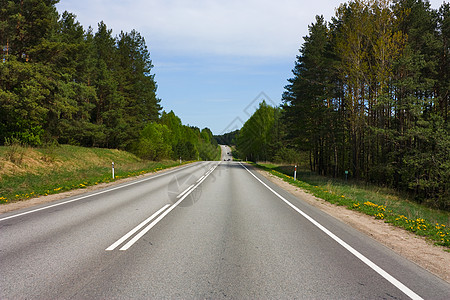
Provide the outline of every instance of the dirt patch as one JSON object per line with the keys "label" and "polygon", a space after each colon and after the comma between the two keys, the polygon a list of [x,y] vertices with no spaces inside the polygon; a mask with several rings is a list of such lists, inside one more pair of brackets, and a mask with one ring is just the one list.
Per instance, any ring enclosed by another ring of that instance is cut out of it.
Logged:
{"label": "dirt patch", "polygon": [[356,211],[350,210],[342,206],[338,206],[316,197],[295,186],[291,185],[280,178],[265,171],[259,170],[257,171],[272,182],[299,198],[318,208],[339,220],[368,235],[382,244],[393,250],[397,253],[446,281],[450,283],[450,253],[445,251],[443,247],[433,245],[430,241],[423,237],[418,236],[403,229],[391,225],[381,220],[377,220],[372,217]]}
{"label": "dirt patch", "polygon": [[43,155],[37,151],[31,148],[23,148],[19,150],[24,154],[16,154],[22,157],[16,162],[12,162],[6,157],[0,157],[0,180],[4,176],[15,176],[27,174],[33,174],[35,175],[44,173],[42,170],[50,170],[57,166],[62,165],[58,162],[51,162],[47,161]]}

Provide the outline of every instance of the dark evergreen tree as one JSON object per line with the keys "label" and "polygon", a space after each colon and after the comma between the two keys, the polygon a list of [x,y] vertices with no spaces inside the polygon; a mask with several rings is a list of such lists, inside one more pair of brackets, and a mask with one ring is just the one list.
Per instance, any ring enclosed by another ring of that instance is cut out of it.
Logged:
{"label": "dark evergreen tree", "polygon": [[65,12],[58,18],[55,5],[58,1],[21,0],[23,1],[1,1],[0,12],[0,56],[2,60],[0,87],[0,143],[11,136],[31,145],[41,144],[44,140],[92,146],[127,148],[139,137],[139,133],[148,122],[157,120],[160,110],[159,101],[156,97],[156,84],[151,73],[151,61],[143,38],[136,31],[121,34],[117,39],[112,36],[112,32],[102,21],[98,27],[98,31],[94,33],[90,27],[86,32],[73,14]]}
{"label": "dark evergreen tree", "polygon": [[150,74],[153,66],[143,37],[137,32],[133,30],[131,33],[120,33],[118,40],[118,56],[119,64],[117,75],[119,84],[118,89],[124,100],[125,105],[124,110],[125,115],[124,118],[127,125],[124,133],[132,139],[136,138],[136,133],[140,131],[145,123],[157,120],[159,116],[159,112],[161,108],[159,104],[160,100],[156,98],[156,84],[154,80],[154,75]]}
{"label": "dark evergreen tree", "polygon": [[332,133],[336,128],[330,117],[333,113],[335,105],[333,95],[332,83],[334,79],[333,59],[330,50],[330,43],[327,26],[322,16],[316,16],[316,23],[309,26],[309,36],[304,37],[305,41],[301,49],[293,70],[294,78],[287,80],[291,83],[285,87],[286,91],[283,96],[284,106],[283,118],[288,124],[286,128],[289,140],[295,145],[298,150],[309,151],[311,155],[311,168],[323,174],[326,168],[333,168],[334,161],[328,161],[329,151],[335,151],[331,145],[334,137]]}
{"label": "dark evergreen tree", "polygon": [[357,0],[341,5],[337,10],[336,16],[328,26],[319,18],[310,27],[293,70],[294,76],[290,81],[283,96],[284,104],[283,119],[287,122],[288,142],[310,153],[311,169],[326,175],[340,176],[344,170],[350,171],[350,176],[391,186],[410,192],[418,201],[430,203],[435,206],[449,209],[449,143],[448,108],[449,72],[448,61],[449,5],[444,3],[438,11],[431,9],[429,1],[415,0],[385,1],[381,0],[366,1]]}
{"label": "dark evergreen tree", "polygon": [[450,3],[443,3],[439,10],[439,17],[438,22],[439,36],[441,43],[441,47],[439,50],[439,61],[437,67],[437,84],[438,104],[436,107],[437,111],[441,114],[447,124],[449,123],[450,111],[450,48]]}

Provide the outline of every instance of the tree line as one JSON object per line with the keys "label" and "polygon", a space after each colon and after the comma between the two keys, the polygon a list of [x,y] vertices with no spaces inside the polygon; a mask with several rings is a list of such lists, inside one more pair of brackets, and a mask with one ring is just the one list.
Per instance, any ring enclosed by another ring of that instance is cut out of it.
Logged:
{"label": "tree line", "polygon": [[235,139],[239,133],[239,129],[238,129],[231,132],[225,133],[221,135],[214,135],[214,139],[220,144],[225,145],[235,145]]}
{"label": "tree line", "polygon": [[183,125],[180,118],[175,115],[173,111],[167,113],[163,111],[161,116],[159,122],[152,122],[148,123],[141,132],[139,138],[132,144],[132,151],[141,157],[151,160],[171,159],[194,160],[200,159],[203,160],[220,160],[220,152],[217,141],[215,140],[211,131],[207,127],[201,130],[197,127]]}
{"label": "tree line", "polygon": [[[151,131],[149,127],[153,126],[153,131],[160,130],[160,134],[176,128],[165,128],[164,122],[161,118],[161,105],[156,93],[157,86],[152,71],[153,65],[144,39],[138,31],[122,32],[116,37],[104,22],[100,22],[95,32],[90,26],[86,31],[77,20],[75,15],[66,11],[60,15],[55,6],[58,0],[28,0],[14,1],[0,0],[0,145],[13,141],[35,146],[53,142],[97,147],[118,148],[135,151],[144,155],[142,149],[143,137]],[[205,132],[201,133],[197,128],[185,129],[187,138],[182,142],[196,149],[181,154],[180,146],[181,140],[166,142],[173,148],[151,157],[166,158],[184,156],[195,160],[203,152],[204,142],[212,140]]]}
{"label": "tree line", "polygon": [[[429,2],[420,0],[355,0],[338,6],[335,17],[327,23],[322,16],[317,16],[315,22],[308,27],[309,32],[299,50],[292,77],[284,90],[282,107],[271,109],[282,111],[270,115],[280,115],[277,123],[268,116],[268,123],[275,126],[266,130],[264,126],[253,129],[251,123],[268,109],[262,105],[242,128],[237,142],[238,150],[242,153],[257,155],[261,158],[273,159],[278,151],[285,148],[308,153],[310,169],[324,176],[342,177],[346,170],[352,178],[389,186],[409,192],[420,202],[426,202],[436,207],[450,210],[450,127],[449,120],[450,60],[450,4],[444,2],[438,10],[431,8]],[[251,136],[257,137],[266,146],[252,144],[249,140]]]}

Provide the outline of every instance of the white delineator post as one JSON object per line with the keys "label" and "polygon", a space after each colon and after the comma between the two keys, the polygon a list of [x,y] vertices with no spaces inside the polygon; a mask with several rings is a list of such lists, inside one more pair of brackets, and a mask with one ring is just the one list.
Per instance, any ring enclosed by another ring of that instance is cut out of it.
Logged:
{"label": "white delineator post", "polygon": [[297,167],[295,164],[294,175],[294,181],[296,181]]}
{"label": "white delineator post", "polygon": [[114,162],[112,162],[112,178],[114,179],[115,178],[114,169]]}

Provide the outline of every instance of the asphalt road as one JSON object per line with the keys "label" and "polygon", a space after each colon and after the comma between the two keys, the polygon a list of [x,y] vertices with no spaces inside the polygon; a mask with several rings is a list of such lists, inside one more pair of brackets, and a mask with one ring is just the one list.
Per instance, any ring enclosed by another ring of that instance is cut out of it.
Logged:
{"label": "asphalt road", "polygon": [[172,298],[193,299],[306,299],[449,299],[450,285],[393,252],[375,241],[309,205],[269,182],[247,165],[232,161],[225,149],[221,162],[200,162],[117,186],[40,206],[0,215],[0,299],[107,299],[126,298],[147,299]]}

